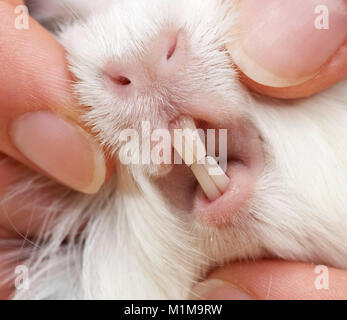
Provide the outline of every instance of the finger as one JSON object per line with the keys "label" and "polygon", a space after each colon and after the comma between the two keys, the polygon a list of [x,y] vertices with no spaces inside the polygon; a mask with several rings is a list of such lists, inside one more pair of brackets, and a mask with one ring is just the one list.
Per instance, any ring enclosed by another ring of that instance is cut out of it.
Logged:
{"label": "finger", "polygon": [[23,5],[24,4],[24,0],[0,0],[7,3],[13,6]]}
{"label": "finger", "polygon": [[266,0],[262,1],[244,0],[240,4],[240,20],[237,33],[237,39],[230,44],[230,53],[235,63],[241,71],[243,81],[256,91],[268,95],[281,98],[295,98],[308,96],[326,88],[339,81],[347,76],[347,2],[343,0],[312,0],[306,1],[296,0],[290,1]]}
{"label": "finger", "polygon": [[14,274],[15,264],[13,263],[9,263],[6,258],[9,252],[9,249],[0,247],[0,300],[4,300],[9,299],[12,293],[13,293],[14,283],[11,281],[7,281],[4,279],[11,278],[12,278],[12,271]]}
{"label": "finger", "polygon": [[57,188],[47,186],[42,190],[32,190],[28,189],[22,192],[14,191],[11,190],[3,194],[0,203],[0,239],[14,239],[18,238],[30,241],[37,238],[37,235],[47,230],[48,226],[47,224],[50,219],[50,221],[60,213],[56,207],[52,206],[58,195],[64,195],[64,191]]}
{"label": "finger", "polygon": [[7,193],[11,185],[12,185],[24,177],[32,173],[32,171],[20,163],[10,158],[3,154],[0,154],[0,239],[19,238],[17,237],[25,238],[34,236],[40,228],[41,223],[44,218],[44,211],[41,206],[34,205],[38,202],[34,199],[40,198],[40,203],[44,202],[45,197],[42,193],[38,194],[29,190],[24,194],[19,194],[10,198]]}
{"label": "finger", "polygon": [[[36,239],[37,235],[48,228],[47,221],[48,216],[52,217],[60,214],[59,209],[51,204],[56,200],[67,194],[68,190],[51,183],[44,177],[40,177],[31,170],[20,163],[0,153],[0,239]],[[44,188],[37,189],[30,187],[29,183],[34,179],[40,184],[45,184]],[[15,184],[24,178],[25,183],[17,185]],[[23,185],[24,190],[20,189]]]}
{"label": "finger", "polygon": [[298,85],[286,88],[276,88],[259,84],[243,74],[242,77],[243,82],[247,84],[250,88],[260,93],[277,98],[291,99],[310,96],[327,88],[333,85],[337,82],[347,77],[347,42],[338,51],[333,57],[320,71],[314,78]]}
{"label": "finger", "polygon": [[23,289],[23,277],[26,267],[26,260],[28,257],[28,251],[25,246],[26,245],[17,240],[4,240],[0,242],[0,300],[11,299],[11,297],[17,289]]}
{"label": "finger", "polygon": [[0,151],[76,190],[88,193],[94,193],[98,191],[104,182],[107,170],[103,153],[95,141],[83,126],[77,123],[79,109],[71,91],[71,75],[67,69],[64,50],[53,37],[37,23],[30,19],[28,29],[15,28],[15,21],[18,14],[11,5],[0,0],[0,60],[4,62],[0,74]]}
{"label": "finger", "polygon": [[29,171],[27,168],[16,161],[10,158],[5,155],[0,153],[0,194],[9,186],[20,179],[22,177]]}
{"label": "finger", "polygon": [[347,299],[347,272],[337,269],[294,262],[272,261],[258,261],[260,262],[241,263],[235,264],[218,270],[212,273],[206,282],[198,284],[194,291],[194,298],[199,297],[205,299],[240,300],[249,299],[289,300],[324,299]]}
{"label": "finger", "polygon": [[[11,238],[20,236],[18,231],[14,230],[13,225],[15,225],[13,217],[17,217],[17,221],[20,225],[20,230],[23,230],[23,222],[28,223],[28,218],[30,219],[31,215],[28,214],[28,209],[24,213],[24,208],[19,208],[19,203],[23,201],[20,196],[8,202],[4,202],[4,195],[6,191],[9,186],[17,181],[21,178],[29,173],[29,169],[22,165],[16,161],[0,153],[0,238]],[[18,215],[18,209],[21,212]]]}

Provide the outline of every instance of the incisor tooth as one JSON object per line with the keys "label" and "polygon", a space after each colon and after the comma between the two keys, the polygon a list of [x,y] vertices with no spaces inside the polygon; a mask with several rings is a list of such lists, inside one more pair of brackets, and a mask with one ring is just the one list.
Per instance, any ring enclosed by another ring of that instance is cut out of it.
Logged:
{"label": "incisor tooth", "polygon": [[227,188],[230,181],[230,179],[229,178],[218,164],[216,160],[212,157],[207,157],[206,159],[207,165],[205,165],[205,169],[206,167],[209,175],[212,179],[219,190],[223,193],[225,192]]}
{"label": "incisor tooth", "polygon": [[200,162],[200,161],[205,159],[206,155],[206,151],[204,143],[202,142],[198,131],[196,127],[193,119],[186,117],[180,117],[175,125],[173,146],[184,161],[189,167],[194,163]]}
{"label": "incisor tooth", "polygon": [[222,194],[221,193],[211,178],[208,174],[208,169],[207,171],[205,165],[199,164],[192,164],[191,169],[196,178],[205,194],[210,201],[214,201],[218,199]]}
{"label": "incisor tooth", "polygon": [[182,117],[173,125],[174,133],[173,145],[184,161],[191,169],[209,200],[213,201],[219,198],[226,190],[230,180],[229,178],[220,167],[215,159],[207,156],[205,145],[201,140],[195,125],[194,120],[188,117]]}

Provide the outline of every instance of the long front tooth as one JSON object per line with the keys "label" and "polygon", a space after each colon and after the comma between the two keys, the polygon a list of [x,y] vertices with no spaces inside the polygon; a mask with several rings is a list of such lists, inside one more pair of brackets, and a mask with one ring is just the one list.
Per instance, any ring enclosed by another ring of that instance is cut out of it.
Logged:
{"label": "long front tooth", "polygon": [[218,199],[222,195],[218,188],[217,187],[206,169],[205,165],[194,163],[191,167],[191,169],[196,178],[205,194],[210,201],[214,201]]}
{"label": "long front tooth", "polygon": [[229,178],[220,167],[215,159],[211,157],[206,157],[206,164],[192,164],[191,168],[201,187],[210,201],[213,201],[217,199],[227,190],[230,180]]}
{"label": "long front tooth", "polygon": [[173,146],[187,165],[189,166],[209,200],[213,201],[219,198],[226,190],[230,181],[229,177],[225,173],[214,158],[210,157],[207,157],[206,149],[204,144],[201,140],[195,125],[194,120],[188,117],[180,117],[173,126],[174,132]]}
{"label": "long front tooth", "polygon": [[194,120],[188,117],[180,117],[177,121],[175,130],[174,131],[174,139],[173,143],[174,147],[186,164],[190,166],[194,163],[202,161],[206,156],[206,149],[204,144],[199,135],[199,133],[195,125]]}
{"label": "long front tooth", "polygon": [[212,179],[215,184],[221,193],[223,193],[226,191],[230,181],[230,179],[225,173],[222,168],[218,165],[217,161],[212,157],[206,157],[206,165],[204,165],[208,172],[208,174]]}

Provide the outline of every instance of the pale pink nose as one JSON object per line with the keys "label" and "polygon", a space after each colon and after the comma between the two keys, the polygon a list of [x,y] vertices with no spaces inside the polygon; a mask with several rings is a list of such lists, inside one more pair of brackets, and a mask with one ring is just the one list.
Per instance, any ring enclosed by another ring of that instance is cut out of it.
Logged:
{"label": "pale pink nose", "polygon": [[[174,32],[165,32],[151,42],[146,49],[145,53],[136,61],[131,61],[131,59],[124,59],[124,62],[111,62],[106,65],[104,69],[104,73],[108,82],[118,94],[129,94],[130,90],[144,88],[151,85],[154,82],[171,78],[183,66],[185,59],[184,39],[180,33]],[[128,56],[132,56],[130,52]]]}

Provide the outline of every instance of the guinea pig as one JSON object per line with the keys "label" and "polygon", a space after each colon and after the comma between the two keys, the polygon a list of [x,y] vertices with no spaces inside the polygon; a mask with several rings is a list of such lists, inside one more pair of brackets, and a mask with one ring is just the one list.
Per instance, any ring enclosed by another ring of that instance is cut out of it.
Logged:
{"label": "guinea pig", "polygon": [[[86,195],[70,190],[37,174],[32,174],[10,188],[1,200],[2,204],[14,196],[34,191],[52,200],[46,202],[44,212],[45,222],[39,237],[30,245],[19,244],[10,259],[23,259],[29,269],[30,283],[28,290],[17,290],[13,299],[188,299],[192,286],[214,268],[234,261],[273,258],[307,262],[347,269],[347,80],[323,92],[308,98],[286,101],[263,97],[248,90],[241,82],[232,60],[237,38],[238,1],[208,0],[35,0],[28,0],[31,15],[52,31],[66,50],[69,67],[75,78],[74,92],[81,106],[81,120],[90,127],[116,167],[115,173],[96,195]],[[201,129],[227,129],[227,174],[231,181],[225,193],[215,201],[208,201],[189,168],[185,165],[125,164],[120,160],[124,130],[135,129],[144,141],[141,152],[152,146],[149,135],[143,134],[143,122],[149,124],[151,129],[168,129],[171,122],[181,115],[192,117]]]}

